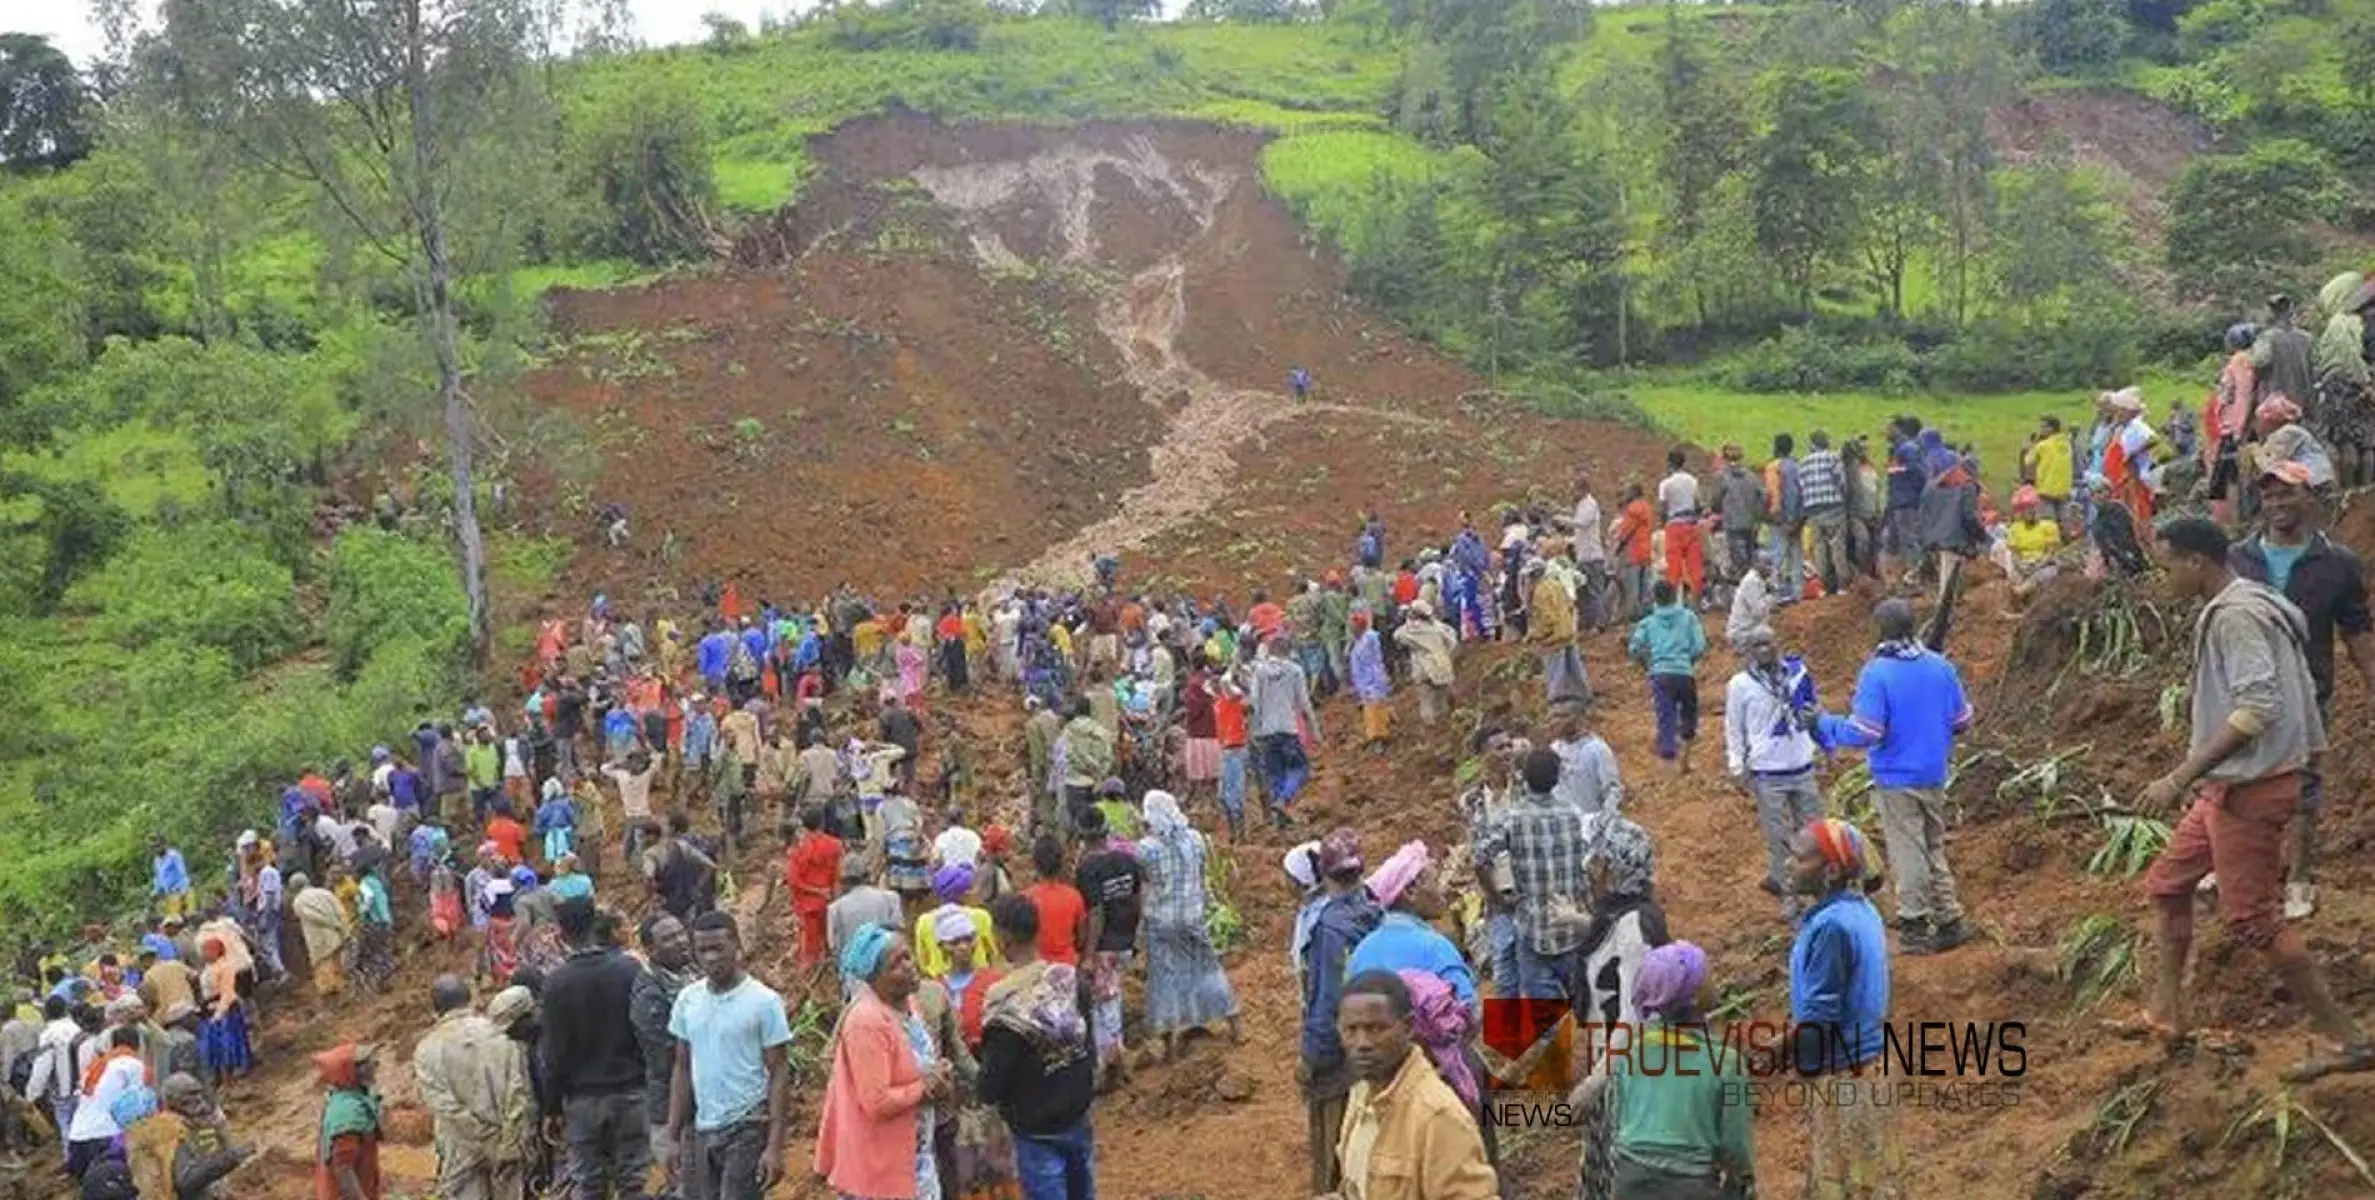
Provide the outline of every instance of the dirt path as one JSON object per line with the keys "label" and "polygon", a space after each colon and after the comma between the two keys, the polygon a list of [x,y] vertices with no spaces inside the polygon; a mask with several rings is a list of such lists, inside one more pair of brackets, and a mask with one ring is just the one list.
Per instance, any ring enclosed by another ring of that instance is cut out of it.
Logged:
{"label": "dirt path", "polygon": [[[1138,203],[1174,211],[1183,239],[1099,298],[1098,329],[1120,355],[1125,379],[1147,403],[1170,415],[1163,438],[1151,448],[1150,481],[1126,492],[1115,511],[1048,549],[992,586],[1031,584],[1061,587],[1088,583],[1095,554],[1136,549],[1205,515],[1230,492],[1237,449],[1276,422],[1323,413],[1357,413],[1435,430],[1446,428],[1439,420],[1347,403],[1297,404],[1285,393],[1226,385],[1185,358],[1176,344],[1188,318],[1187,289],[1191,271],[1220,267],[1225,248],[1241,236],[1223,216],[1232,192],[1248,183],[1241,173],[1204,163],[1176,161],[1143,136],[1117,151],[1071,145],[1018,160],[917,168],[912,176],[934,199],[966,220],[973,246],[986,269],[1010,269],[1021,261],[1000,236],[997,226],[1021,213],[1050,209],[1062,261],[1085,266],[1102,260],[1094,213],[1101,204]],[[1118,196],[1108,178],[1122,183]]]}

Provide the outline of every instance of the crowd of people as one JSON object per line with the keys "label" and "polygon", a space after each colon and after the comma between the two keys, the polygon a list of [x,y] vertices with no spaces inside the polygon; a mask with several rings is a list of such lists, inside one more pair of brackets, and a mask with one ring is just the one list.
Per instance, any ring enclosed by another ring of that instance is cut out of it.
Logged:
{"label": "crowd of people", "polygon": [[[1490,1098],[1505,1089],[1573,1089],[1583,1197],[1718,1197],[1753,1184],[1752,1124],[1724,1076],[1641,1075],[1578,1032],[1620,1021],[1680,1047],[1705,1040],[1709,964],[1658,903],[1653,836],[1626,815],[1623,768],[1592,716],[1630,700],[1593,686],[1581,649],[1605,633],[1643,669],[1664,769],[1691,777],[1711,609],[1736,669],[1721,691],[1722,781],[1750,798],[1776,911],[1790,930],[1791,1019],[1836,1034],[1804,1071],[1867,1098],[1809,1108],[1812,1195],[1884,1195],[1899,1164],[1875,1077],[1893,956],[1950,953],[1978,936],[1945,852],[1952,747],[1974,718],[1946,639],[1971,563],[1994,561],[2021,600],[2059,572],[2133,576],[2156,541],[2180,590],[2207,601],[2196,631],[2191,752],[2141,798],[2159,808],[2195,796],[2148,883],[2163,955],[2142,1025],[2180,1037],[2194,894],[2207,887],[2337,1045],[2296,1075],[2375,1068],[2375,1048],[2334,1000],[2289,921],[2313,913],[2317,813],[2337,640],[2375,687],[2375,640],[2358,559],[2320,532],[2331,494],[2375,447],[2354,432],[2345,336],[2309,339],[2281,297],[2267,329],[2240,327],[2212,404],[2151,429],[2136,391],[2105,392],[2084,438],[2042,421],[2001,519],[1971,453],[1911,416],[1867,439],[1780,434],[1761,468],[1727,445],[1702,479],[1679,448],[1653,489],[1629,482],[1610,512],[1582,479],[1569,512],[1513,509],[1397,559],[1374,512],[1360,516],[1346,561],[1236,603],[1125,588],[1117,557],[1098,555],[1083,586],[877,602],[843,584],[814,604],[747,603],[732,583],[707,590],[696,616],[628,614],[596,596],[582,616],[543,625],[514,710],[475,705],[291,783],[271,827],[239,833],[211,875],[156,841],[148,924],[126,945],[110,927],[17,966],[31,990],[0,1033],[9,1153],[48,1137],[87,1197],[208,1197],[254,1149],[230,1136],[223,1087],[255,1067],[257,1025],[302,989],[324,1005],[390,988],[404,942],[470,965],[433,981],[412,1069],[433,1122],[441,1195],[502,1200],[561,1185],[584,1197],[662,1195],[756,1198],[788,1172],[794,1031],[786,997],[748,971],[735,867],[774,838],[797,963],[838,978],[804,1000],[832,1010],[813,1168],[842,1197],[1081,1199],[1095,1195],[1098,1094],[1202,1036],[1240,1037],[1241,1009],[1223,959],[1225,846],[1278,845],[1299,903],[1286,952],[1301,989],[1300,1067],[1314,1196],[1464,1198],[1504,1194]],[[1473,645],[1518,643],[1539,666],[1540,721],[1486,721],[1470,746],[1483,767],[1458,796],[1461,844],[1402,843],[1371,866],[1372,830],[1298,830],[1329,697],[1358,710],[1357,752],[1395,742],[1395,692],[1412,690],[1419,725],[1442,738]],[[378,1200],[384,1117],[372,1044],[317,1055],[323,1097],[315,1171],[324,1198]],[[1859,586],[1876,587],[1875,649],[1838,712],[1773,627],[1775,608]],[[1022,710],[1021,778],[993,778],[960,698],[978,692]],[[1871,770],[1881,843],[1824,808],[1822,765],[1860,752]],[[1567,1004],[1516,1056],[1482,1044],[1486,997]],[[2361,319],[2367,284],[2325,289],[2336,322]],[[1878,913],[1884,848],[1896,920]]]}

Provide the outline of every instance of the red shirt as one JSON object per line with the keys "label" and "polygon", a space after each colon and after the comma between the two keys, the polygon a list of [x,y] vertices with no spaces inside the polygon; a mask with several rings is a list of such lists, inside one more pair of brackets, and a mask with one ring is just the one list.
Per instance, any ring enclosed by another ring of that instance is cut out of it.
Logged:
{"label": "red shirt", "polygon": [[1623,508],[1618,529],[1615,535],[1618,548],[1624,552],[1634,566],[1645,566],[1651,563],[1652,532],[1654,521],[1650,506],[1646,498],[1630,502]]}
{"label": "red shirt", "polygon": [[488,821],[485,832],[485,839],[495,844],[505,861],[516,865],[525,861],[523,853],[527,832],[523,825],[511,817],[497,816]]}
{"label": "red shirt", "polygon": [[1421,585],[1415,573],[1408,571],[1398,573],[1393,586],[1393,600],[1397,606],[1406,606],[1417,601],[1420,595]]}
{"label": "red shirt", "polygon": [[829,906],[839,875],[843,851],[840,841],[829,834],[812,831],[804,832],[787,856],[786,877],[791,891],[792,907],[799,912],[821,912]]}
{"label": "red shirt", "polygon": [[1248,622],[1264,642],[1282,633],[1285,625],[1285,614],[1283,608],[1274,602],[1265,601],[1252,607],[1248,615]]}
{"label": "red shirt", "polygon": [[1044,960],[1078,966],[1077,932],[1086,914],[1085,901],[1077,889],[1062,881],[1042,881],[1024,890],[1023,894],[1032,901],[1039,915],[1039,953]]}
{"label": "red shirt", "polygon": [[1223,691],[1213,699],[1213,716],[1218,740],[1223,748],[1243,748],[1247,741],[1247,730],[1245,708],[1243,699]]}

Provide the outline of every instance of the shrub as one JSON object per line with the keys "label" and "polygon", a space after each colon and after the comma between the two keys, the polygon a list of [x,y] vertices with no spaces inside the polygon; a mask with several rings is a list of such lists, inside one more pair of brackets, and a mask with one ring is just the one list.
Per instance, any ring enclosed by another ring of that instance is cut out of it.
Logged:
{"label": "shrub", "polygon": [[976,0],[895,0],[883,6],[851,5],[837,10],[832,19],[830,40],[842,48],[860,52],[893,49],[974,51],[979,46],[981,31],[990,16],[987,7]]}
{"label": "shrub", "polygon": [[94,609],[93,632],[130,650],[162,640],[223,650],[238,673],[248,673],[288,652],[297,632],[294,577],[259,536],[224,522],[206,522],[168,530],[152,526],[141,530],[105,567],[78,583],[68,598],[73,606]]}
{"label": "shrub", "polygon": [[1729,387],[1755,392],[1879,391],[1896,395],[1919,387],[1920,358],[1900,340],[1844,341],[1807,326],[1792,326],[1746,350],[1736,354],[1718,371]]}
{"label": "shrub", "polygon": [[592,198],[592,213],[582,218],[591,225],[576,240],[593,257],[621,257],[650,266],[699,256],[708,249],[709,213],[718,201],[707,123],[693,96],[676,90],[631,90],[574,122],[567,156],[574,195]]}
{"label": "shrub", "polygon": [[407,637],[424,643],[431,655],[458,656],[467,638],[467,609],[455,568],[442,549],[405,536],[368,528],[349,528],[331,547],[324,635],[341,677],[353,679],[382,648]]}

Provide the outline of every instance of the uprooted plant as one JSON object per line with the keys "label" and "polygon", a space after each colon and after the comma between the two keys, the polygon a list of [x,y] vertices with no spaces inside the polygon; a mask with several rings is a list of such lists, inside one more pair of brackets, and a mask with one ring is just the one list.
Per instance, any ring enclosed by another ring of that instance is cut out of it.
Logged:
{"label": "uprooted plant", "polygon": [[2092,874],[2134,877],[2153,861],[2167,845],[2172,836],[2171,827],[2165,822],[2150,815],[2106,815],[2101,819],[2106,841],[2087,862],[2086,870]]}
{"label": "uprooted plant", "polygon": [[2254,1092],[2246,1096],[2240,1114],[2229,1123],[2217,1144],[2219,1150],[2241,1140],[2264,1135],[2270,1140],[2273,1168],[2282,1171],[2293,1139],[2292,1119],[2297,1116],[2320,1134],[2352,1167],[2371,1188],[2375,1188],[2375,1169],[2363,1154],[2313,1111],[2296,1099],[2290,1087],[2279,1087],[2274,1093],[2264,1096]]}
{"label": "uprooted plant", "polygon": [[2072,989],[2074,1006],[2083,1012],[2127,985],[2137,974],[2141,936],[2119,917],[2098,912],[2079,919],[2064,934],[2058,944],[2057,976]]}
{"label": "uprooted plant", "polygon": [[2163,1084],[2161,1079],[2149,1079],[2127,1085],[2111,1093],[2096,1109],[2080,1137],[2080,1143],[2092,1158],[2111,1158],[2123,1153],[2132,1140],[2136,1129],[2150,1113]]}
{"label": "uprooted plant", "polygon": [[2103,589],[2099,602],[2067,618],[2075,632],[2076,646],[2047,692],[2049,696],[2058,693],[2073,672],[2094,677],[2131,678],[2141,673],[2157,659],[2159,650],[2169,643],[2172,624],[2164,608],[2127,587],[2113,586]]}

